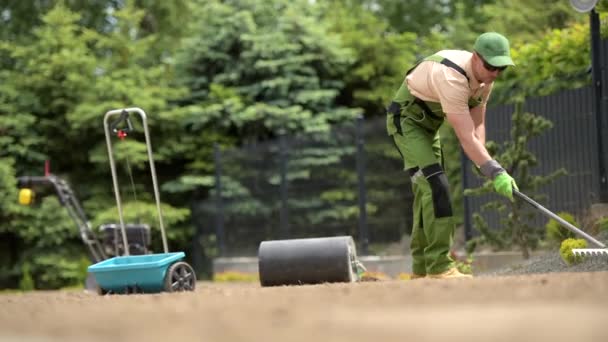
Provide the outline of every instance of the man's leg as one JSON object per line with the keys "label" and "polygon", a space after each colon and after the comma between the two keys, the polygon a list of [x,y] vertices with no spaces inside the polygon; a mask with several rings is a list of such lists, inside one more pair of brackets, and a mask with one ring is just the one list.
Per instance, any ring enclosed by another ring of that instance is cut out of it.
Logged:
{"label": "man's leg", "polygon": [[454,226],[454,222],[447,184],[447,178],[438,164],[434,164],[423,169],[425,177],[418,180],[417,182],[422,194],[422,220],[424,224],[424,231],[427,241],[424,253],[426,257],[426,268],[427,274],[440,274],[454,267],[454,263],[450,255],[450,250],[453,242]]}
{"label": "man's leg", "polygon": [[[440,156],[439,142],[438,137],[432,135],[418,127],[412,126],[406,123],[403,127],[404,129],[404,134],[394,134],[393,137],[395,144],[404,161],[404,169],[412,169],[421,165],[425,165],[429,163],[436,163]],[[427,205],[425,199],[426,194],[425,187],[419,186],[420,182],[425,180],[420,170],[416,175],[411,175],[412,190],[414,195],[413,212],[413,223],[411,236],[412,270],[415,275],[426,275],[429,262],[431,262],[425,254],[428,244],[428,237],[424,227],[426,226],[424,212]]]}
{"label": "man's leg", "polygon": [[431,195],[432,205],[427,206],[427,212],[426,219],[430,232],[427,236],[428,242],[426,253],[428,253],[427,273],[434,274],[442,273],[454,267],[455,265],[453,260],[450,256],[450,252],[454,238],[454,221],[447,177],[444,172],[443,157],[439,134],[436,134],[433,139],[433,152],[442,163],[428,166],[423,170],[427,183],[431,189]]}
{"label": "man's leg", "polygon": [[423,210],[421,192],[412,180],[412,188],[414,196],[413,211],[413,224],[412,228],[410,246],[412,257],[412,271],[415,275],[422,276],[427,274],[426,268],[425,249],[427,245],[427,241],[423,227]]}
{"label": "man's leg", "polygon": [[439,274],[455,266],[449,255],[453,240],[454,222],[447,178],[440,163],[441,159],[441,151],[440,138],[438,134],[433,135],[413,125],[404,124],[404,133],[407,138],[402,151],[407,164],[412,165],[412,163],[421,168],[419,176],[412,179],[412,185],[415,190],[415,208],[417,213],[421,215],[418,222],[422,224],[422,232],[417,235],[424,236],[425,241],[417,240],[424,243],[424,257],[426,268],[426,274]]}

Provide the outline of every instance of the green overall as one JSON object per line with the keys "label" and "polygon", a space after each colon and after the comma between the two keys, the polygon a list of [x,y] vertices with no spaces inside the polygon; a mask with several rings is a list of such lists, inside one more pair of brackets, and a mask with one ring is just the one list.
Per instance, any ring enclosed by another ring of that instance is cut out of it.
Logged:
{"label": "green overall", "polygon": [[[412,267],[413,273],[421,275],[442,273],[455,266],[450,254],[450,249],[453,242],[454,228],[454,221],[446,176],[441,165],[442,153],[438,131],[445,118],[440,103],[423,101],[411,95],[404,80],[387,111],[387,129],[404,161],[404,168],[410,175],[414,197],[413,210],[413,223],[411,239]],[[422,60],[441,63],[456,70],[468,79],[466,73],[462,68],[445,58],[438,55],[433,55]],[[470,98],[468,103],[471,108],[482,103],[480,98]],[[414,71],[417,63],[408,73]]]}

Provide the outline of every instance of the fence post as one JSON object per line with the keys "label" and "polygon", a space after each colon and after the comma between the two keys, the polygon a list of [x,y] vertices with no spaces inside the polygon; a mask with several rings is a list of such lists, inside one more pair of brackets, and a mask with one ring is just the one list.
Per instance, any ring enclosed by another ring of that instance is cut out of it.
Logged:
{"label": "fence post", "polygon": [[608,106],[607,101],[602,99],[602,71],[608,67],[605,58],[602,62],[602,48],[600,34],[600,26],[599,15],[593,8],[590,13],[591,47],[592,71],[592,77],[594,93],[594,104],[593,108],[596,121],[598,152],[598,167],[600,184],[599,185],[599,201],[603,203],[608,203],[608,177],[606,169],[608,165],[608,156],[606,156],[608,149],[606,145],[608,141],[603,135],[608,131],[608,113]]}
{"label": "fence post", "polygon": [[281,239],[288,239],[290,235],[288,217],[288,190],[287,167],[287,161],[288,157],[287,152],[287,147],[286,136],[285,132],[281,132],[279,138],[279,145],[280,151],[279,155],[280,161],[280,191],[281,203],[280,212],[279,223],[281,234]]}
{"label": "fence post", "polygon": [[361,248],[361,255],[368,255],[369,237],[367,226],[366,197],[365,176],[365,154],[364,145],[365,141],[363,128],[364,120],[363,116],[360,116],[356,121],[357,156],[356,161],[357,166],[358,182],[359,221],[359,232]]}
{"label": "fence post", "polygon": [[222,196],[222,192],[221,175],[222,171],[221,164],[221,152],[218,144],[214,142],[214,152],[215,174],[216,205],[216,212],[215,219],[216,231],[217,245],[220,256],[225,256],[225,243],[224,220],[224,212]]}

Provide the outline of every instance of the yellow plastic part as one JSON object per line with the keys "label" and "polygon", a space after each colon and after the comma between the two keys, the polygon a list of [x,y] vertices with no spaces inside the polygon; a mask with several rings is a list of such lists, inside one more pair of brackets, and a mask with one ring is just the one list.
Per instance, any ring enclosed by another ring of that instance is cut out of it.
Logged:
{"label": "yellow plastic part", "polygon": [[27,188],[24,188],[19,190],[19,203],[22,205],[30,205],[33,201],[34,197],[34,193],[31,189]]}

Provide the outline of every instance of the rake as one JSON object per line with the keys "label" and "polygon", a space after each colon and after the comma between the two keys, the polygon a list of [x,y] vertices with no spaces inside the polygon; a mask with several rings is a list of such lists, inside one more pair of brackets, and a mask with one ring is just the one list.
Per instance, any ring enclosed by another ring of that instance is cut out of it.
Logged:
{"label": "rake", "polygon": [[559,222],[563,226],[575,234],[583,238],[588,242],[598,248],[589,248],[573,249],[572,251],[575,256],[608,256],[608,249],[605,244],[599,241],[575,226],[565,220],[522,193],[514,189],[513,194],[522,199],[540,211],[547,216]]}

